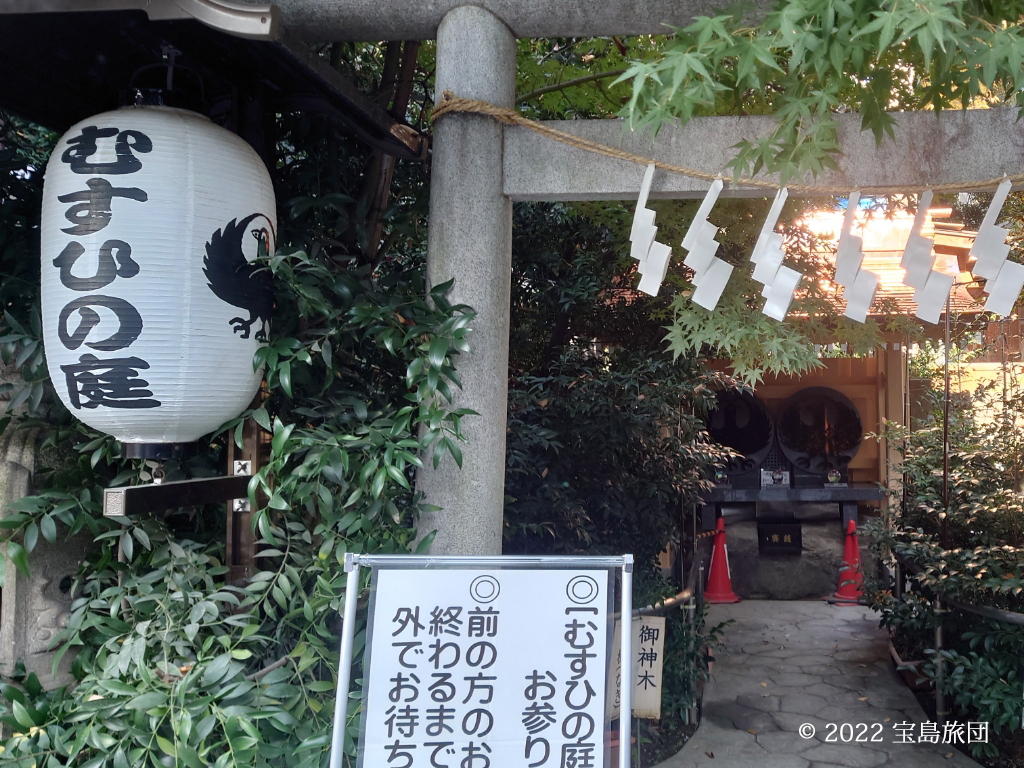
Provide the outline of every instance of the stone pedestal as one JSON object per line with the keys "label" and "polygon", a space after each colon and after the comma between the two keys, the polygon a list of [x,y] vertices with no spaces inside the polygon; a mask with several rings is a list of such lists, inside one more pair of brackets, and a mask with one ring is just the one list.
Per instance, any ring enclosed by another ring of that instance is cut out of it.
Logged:
{"label": "stone pedestal", "polygon": [[[767,555],[759,552],[756,520],[727,524],[726,534],[733,591],[743,599],[801,600],[827,597],[837,590],[844,549],[845,538],[838,520],[833,519],[826,521],[803,521],[802,526],[803,551],[800,555],[786,554]],[[866,541],[861,536],[860,545],[863,572],[870,573],[871,563]]]}
{"label": "stone pedestal", "polygon": [[[72,599],[70,587],[80,562],[85,556],[90,543],[88,537],[80,536],[70,541],[59,540],[52,545],[41,537],[29,558],[30,576],[26,577],[8,560],[4,585],[0,590],[0,675],[11,675],[18,659],[22,660],[29,672],[35,672],[44,688],[58,687],[72,681],[70,670],[73,654],[65,654],[55,675],[52,667],[55,653],[50,650],[53,638],[66,622]],[[37,470],[40,466],[40,444],[43,438],[38,431],[10,428],[0,438],[0,517],[10,513],[2,510],[7,505],[39,490],[34,483]]]}

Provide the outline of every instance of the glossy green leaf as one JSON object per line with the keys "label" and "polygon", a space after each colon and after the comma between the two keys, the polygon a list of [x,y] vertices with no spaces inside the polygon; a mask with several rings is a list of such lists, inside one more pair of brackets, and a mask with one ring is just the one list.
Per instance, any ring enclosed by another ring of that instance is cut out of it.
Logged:
{"label": "glossy green leaf", "polygon": [[56,543],[57,531],[56,524],[50,515],[46,515],[39,519],[39,528],[45,540],[51,543]]}
{"label": "glossy green leaf", "polygon": [[20,572],[25,576],[29,576],[29,568],[27,554],[24,548],[18,543],[14,541],[7,541],[7,556]]}

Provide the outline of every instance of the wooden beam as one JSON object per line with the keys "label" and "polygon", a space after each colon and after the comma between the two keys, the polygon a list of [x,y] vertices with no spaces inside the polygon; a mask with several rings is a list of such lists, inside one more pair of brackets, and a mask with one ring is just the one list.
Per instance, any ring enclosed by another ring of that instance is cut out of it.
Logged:
{"label": "wooden beam", "polygon": [[125,517],[137,515],[160,513],[177,508],[215,503],[233,499],[244,498],[247,492],[247,479],[229,476],[205,478],[104,489],[103,506],[103,515],[110,517]]}
{"label": "wooden beam", "polygon": [[405,159],[417,159],[426,157],[427,139],[411,127],[397,119],[384,108],[358,89],[346,78],[315,53],[300,39],[286,30],[281,30],[274,45],[285,55],[304,78],[319,85],[324,97],[307,94],[283,94],[278,101],[280,106],[333,113],[348,124],[360,137],[388,154]]}
{"label": "wooden beam", "polygon": [[[907,382],[906,377],[906,350],[903,344],[898,345],[890,344],[884,353],[886,380],[886,418],[893,422],[902,426],[906,425],[905,407]],[[893,441],[887,441],[886,449],[888,470],[886,480],[890,491],[901,491],[903,478],[900,467],[901,459],[897,444]]]}
{"label": "wooden beam", "polygon": [[[243,584],[253,572],[257,549],[255,535],[252,529],[252,508],[247,498],[240,498],[229,502],[227,506],[226,542],[227,564],[230,570],[228,583]],[[228,473],[236,477],[245,476],[246,486],[250,477],[257,473],[262,465],[270,458],[270,435],[252,419],[247,419],[243,428],[243,447],[239,450],[232,439],[228,444]]]}

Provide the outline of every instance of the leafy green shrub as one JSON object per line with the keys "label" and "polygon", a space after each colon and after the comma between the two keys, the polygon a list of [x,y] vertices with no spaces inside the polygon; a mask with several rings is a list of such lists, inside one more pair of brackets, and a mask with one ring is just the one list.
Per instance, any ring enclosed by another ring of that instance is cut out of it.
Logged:
{"label": "leafy green shrub", "polygon": [[[432,443],[437,460],[459,439],[459,413],[445,410],[441,389],[453,380],[452,359],[464,342],[466,311],[448,306],[439,289],[428,304],[419,276],[407,276],[385,292],[370,278],[335,280],[335,321],[314,338],[273,339],[267,351],[270,379],[281,387],[252,417],[273,429],[271,460],[252,481],[252,498],[266,500],[255,512],[262,566],[241,589],[225,583],[222,544],[178,538],[159,520],[104,523],[95,537],[99,546],[80,576],[69,625],[60,639],[75,652],[76,686],[50,698],[48,707],[28,709],[36,731],[8,739],[5,754],[27,766],[45,756],[57,765],[161,765],[166,758],[187,765],[318,765],[323,759],[333,706],[337,621],[345,579],[340,567],[345,551],[404,552],[412,546],[417,504],[409,483],[420,454]],[[13,520],[48,531],[46,520],[71,521],[72,528],[103,520],[98,509],[99,487],[94,485],[69,499],[65,490],[23,500]],[[348,377],[362,354],[371,360],[363,383]],[[9,697],[8,725],[24,724]],[[311,304],[309,317],[323,316],[326,307]],[[350,731],[355,728],[355,699],[351,700]],[[303,254],[290,259],[315,269]],[[383,369],[388,362],[397,371],[388,378]],[[127,562],[116,562],[119,542]],[[281,373],[290,365],[291,382]]]}
{"label": "leafy green shrub", "polygon": [[922,659],[926,650],[934,645],[934,631],[940,622],[930,601],[912,592],[905,592],[901,599],[889,594],[882,596],[874,607],[881,613],[880,625],[890,630],[894,646],[902,658],[907,661]]}
{"label": "leafy green shrub", "polygon": [[709,627],[706,622],[707,606],[706,602],[691,620],[686,616],[677,615],[670,618],[667,623],[673,625],[673,631],[667,633],[664,651],[666,658],[691,661],[693,663],[665,663],[663,670],[663,689],[662,700],[663,716],[679,717],[686,709],[695,706],[700,683],[707,680],[709,675],[709,662],[713,655],[711,651],[720,644],[722,632],[733,620],[729,620]]}
{"label": "leafy green shrub", "polygon": [[[936,596],[969,604],[1024,613],[1024,500],[1021,495],[1022,443],[1021,400],[1018,395],[996,404],[990,386],[965,395],[950,413],[948,511],[943,504],[943,460],[941,413],[937,408],[928,427],[911,432],[888,424],[887,436],[903,457],[904,494],[893,498],[895,511],[867,525],[875,552],[885,558],[897,557],[912,573],[911,590],[898,600],[892,596],[893,585],[886,582],[871,584],[868,591],[901,654],[930,660],[919,671],[936,680],[938,659],[944,662],[943,690],[964,720],[989,722],[993,744],[971,744],[975,754],[989,756],[999,765],[1012,765],[1024,755],[1020,733],[1024,676],[1024,627],[992,621],[953,608],[937,616],[932,603]],[[936,652],[932,630],[941,621],[944,631],[944,649]]]}
{"label": "leafy green shrub", "polygon": [[[510,385],[510,411],[506,471],[505,551],[511,553],[608,554],[630,552],[635,556],[634,605],[646,605],[673,596],[678,589],[663,574],[657,558],[672,543],[690,545],[682,511],[697,506],[700,492],[708,487],[706,467],[722,459],[722,449],[710,441],[701,417],[714,402],[714,387],[727,383],[720,375],[704,373],[696,363],[682,359],[675,363],[655,354],[585,354],[569,350],[542,375],[516,377]],[[677,721],[694,702],[697,680],[706,674],[704,621],[692,622],[678,609],[667,613],[663,718]]]}
{"label": "leafy green shrub", "polygon": [[670,542],[680,540],[680,510],[698,505],[700,492],[709,488],[704,469],[722,458],[722,450],[708,438],[701,415],[715,402],[711,385],[721,377],[702,373],[694,363],[622,352],[590,355],[569,351],[543,375],[517,377],[511,384],[506,486],[506,551],[544,548],[552,551],[605,553],[632,551],[642,574],[651,573],[658,556]]}
{"label": "leafy green shrub", "polygon": [[[1021,713],[1021,689],[1024,684],[1024,672],[1020,660],[1024,654],[1024,632],[993,621],[977,620],[973,629],[962,632],[960,647],[965,643],[969,651],[943,650],[938,655],[944,662],[945,690],[959,711],[971,713],[974,721],[988,723],[991,732],[1002,735],[1004,745],[1008,734],[1019,733]],[[981,743],[975,750],[975,754],[992,757],[1000,753],[996,743]],[[933,661],[924,668],[924,673],[934,679],[936,672],[934,656]]]}
{"label": "leafy green shrub", "polygon": [[[28,335],[37,340],[41,333],[40,316],[35,308],[39,291],[38,228],[42,196],[41,173],[56,135],[12,115],[0,112],[0,254],[3,260],[3,278],[0,282],[0,305],[3,309],[3,321],[0,325],[0,345],[9,345],[13,339]],[[40,407],[47,375],[41,343],[19,345],[17,355],[4,355],[4,365],[17,365],[27,386],[15,393],[13,383],[0,380],[0,393],[12,397],[10,407],[12,411],[25,403],[33,411]],[[0,414],[0,432],[10,422],[10,414]]]}

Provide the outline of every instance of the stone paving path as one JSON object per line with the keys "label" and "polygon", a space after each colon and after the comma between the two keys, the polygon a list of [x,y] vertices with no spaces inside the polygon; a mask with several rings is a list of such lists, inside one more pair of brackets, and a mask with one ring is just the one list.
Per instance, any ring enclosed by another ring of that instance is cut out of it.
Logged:
{"label": "stone paving path", "polygon": [[[878,615],[863,607],[835,607],[823,601],[752,601],[710,607],[709,623],[735,619],[723,632],[725,647],[717,649],[712,678],[705,690],[702,722],[696,734],[681,751],[656,768],[812,768],[896,766],[900,768],[966,768],[979,765],[947,744],[899,744],[895,723],[919,724],[927,718],[913,694],[901,683],[890,662],[885,631],[878,629]],[[883,738],[883,742],[841,743],[838,731],[830,743],[828,724],[882,724],[880,736],[877,726],[870,726],[864,738]],[[806,740],[797,732],[804,723],[814,727],[814,736]]]}

